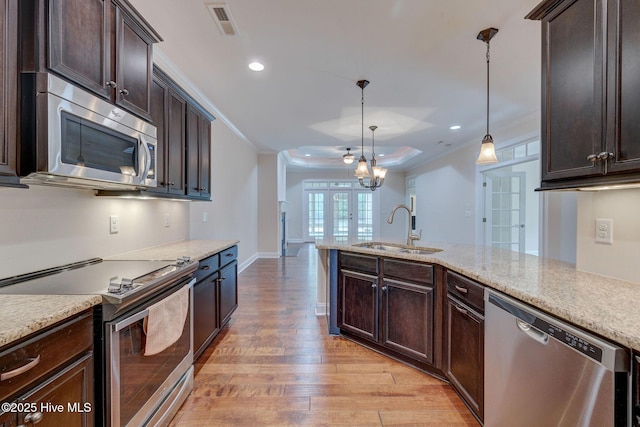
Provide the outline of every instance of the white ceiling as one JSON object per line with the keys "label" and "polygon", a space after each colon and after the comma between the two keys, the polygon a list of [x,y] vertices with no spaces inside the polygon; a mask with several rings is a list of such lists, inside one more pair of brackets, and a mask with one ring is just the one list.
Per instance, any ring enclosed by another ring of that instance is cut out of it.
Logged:
{"label": "white ceiling", "polygon": [[[355,81],[367,78],[371,83],[364,91],[365,156],[370,157],[371,133],[367,126],[376,125],[376,154],[386,154],[377,162],[390,168],[405,169],[476,140],[479,146],[486,129],[486,45],[476,39],[478,32],[491,26],[500,30],[491,42],[491,131],[499,129],[540,110],[540,23],[523,18],[540,0],[322,0],[227,0],[226,5],[237,27],[238,35],[226,37],[219,32],[207,8],[205,0],[130,0],[165,40],[157,46],[209,100],[232,126],[263,153],[286,151],[293,164],[308,162],[309,166],[337,167],[348,146],[358,158],[361,144],[361,92]],[[247,64],[257,59],[266,66],[263,72],[250,71]],[[455,123],[463,127],[453,132],[448,128]]]}

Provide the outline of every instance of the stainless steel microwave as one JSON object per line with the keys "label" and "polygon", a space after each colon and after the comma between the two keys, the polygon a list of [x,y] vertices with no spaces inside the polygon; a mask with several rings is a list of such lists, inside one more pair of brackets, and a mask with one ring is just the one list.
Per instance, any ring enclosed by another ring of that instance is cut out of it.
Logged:
{"label": "stainless steel microwave", "polygon": [[44,73],[24,73],[21,79],[23,97],[21,117],[20,167],[21,182],[29,184],[45,184],[100,189],[142,189],[156,186],[156,128],[151,124],[52,74]]}

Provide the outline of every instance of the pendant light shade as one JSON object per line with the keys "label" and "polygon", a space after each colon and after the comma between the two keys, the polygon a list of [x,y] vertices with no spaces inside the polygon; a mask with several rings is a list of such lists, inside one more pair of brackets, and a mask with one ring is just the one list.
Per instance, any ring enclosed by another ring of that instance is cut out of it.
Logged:
{"label": "pendant light shade", "polygon": [[482,140],[480,152],[478,159],[476,160],[476,164],[482,165],[499,163],[496,156],[494,143],[489,131],[489,110],[490,102],[489,104],[490,67],[489,69],[490,61],[490,41],[499,30],[495,28],[489,28],[482,31],[478,34],[477,39],[486,43],[487,49],[486,55],[487,71],[487,90],[486,105],[487,109],[486,118],[487,116],[486,134]]}

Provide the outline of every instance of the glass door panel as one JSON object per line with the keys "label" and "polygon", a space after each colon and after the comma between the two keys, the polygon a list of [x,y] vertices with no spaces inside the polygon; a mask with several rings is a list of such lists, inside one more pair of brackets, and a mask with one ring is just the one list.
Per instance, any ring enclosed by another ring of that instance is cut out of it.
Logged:
{"label": "glass door panel", "polygon": [[486,244],[493,246],[520,252],[524,252],[525,244],[525,172],[507,172],[499,173],[485,173],[486,179],[487,215],[485,224],[487,232],[485,234],[487,240]]}

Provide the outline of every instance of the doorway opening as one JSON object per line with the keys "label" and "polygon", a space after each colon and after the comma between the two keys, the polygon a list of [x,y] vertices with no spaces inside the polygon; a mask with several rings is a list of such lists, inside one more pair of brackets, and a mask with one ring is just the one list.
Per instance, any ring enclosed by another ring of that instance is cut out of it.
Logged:
{"label": "doorway opening", "polygon": [[308,180],[303,182],[303,213],[305,217],[305,239],[310,242],[317,238],[331,238],[338,243],[347,243],[353,241],[372,241],[375,232],[374,227],[375,214],[374,213],[375,193],[355,186],[353,182],[345,181],[322,181]]}
{"label": "doorway opening", "polygon": [[540,194],[534,190],[539,186],[540,176],[539,156],[540,146],[539,139],[519,143],[496,151],[499,163],[481,169],[482,197],[482,240],[485,245],[497,247],[538,256],[539,254]]}

